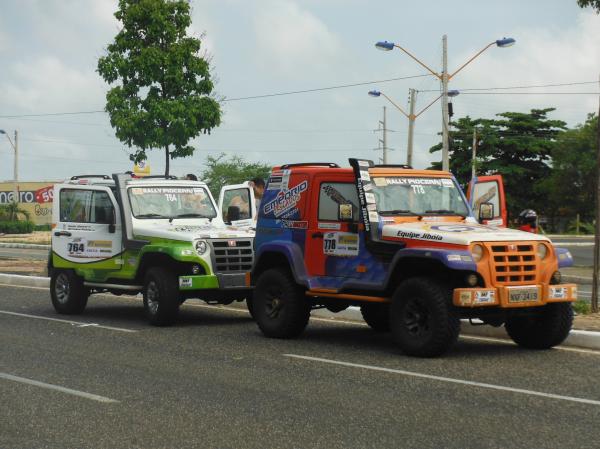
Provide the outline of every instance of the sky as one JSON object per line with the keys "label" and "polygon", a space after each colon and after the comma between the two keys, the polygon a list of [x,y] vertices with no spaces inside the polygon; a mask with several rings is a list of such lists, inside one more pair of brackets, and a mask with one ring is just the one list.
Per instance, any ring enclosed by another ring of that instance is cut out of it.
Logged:
{"label": "sky", "polygon": [[[598,111],[600,64],[600,17],[590,9],[580,9],[574,0],[506,0],[499,2],[472,0],[414,2],[403,0],[192,0],[192,35],[202,36],[202,51],[210,55],[216,95],[222,99],[222,126],[193,140],[194,156],[172,161],[171,174],[202,173],[207,155],[240,155],[247,160],[275,165],[296,162],[334,162],[345,166],[349,157],[380,159],[378,124],[386,106],[387,112],[389,163],[406,163],[408,120],[382,97],[368,97],[368,90],[379,89],[407,112],[409,88],[417,89],[417,113],[439,95],[439,81],[401,51],[381,52],[374,47],[375,41],[386,40],[399,44],[436,71],[441,72],[442,36],[447,35],[450,74],[486,45],[505,36],[518,41],[510,48],[491,47],[452,79],[449,86],[462,92],[453,101],[455,119],[465,116],[490,118],[501,112],[556,107],[549,116],[575,126],[585,121],[587,114]],[[12,137],[15,130],[19,132],[19,179],[25,181],[58,180],[77,174],[109,174],[133,169],[128,157],[131,150],[116,138],[104,110],[107,86],[96,72],[97,62],[120,28],[115,17],[117,0],[4,0],[0,22],[0,128]],[[439,100],[416,120],[413,167],[425,168],[442,153],[429,154],[429,148],[439,142],[442,118]],[[0,134],[0,181],[13,179],[13,150],[6,136]],[[164,149],[150,150],[149,162],[153,175],[164,172]],[[363,83],[379,81],[365,85],[251,99],[240,98]],[[564,86],[515,88],[573,83],[589,83]],[[34,114],[75,113],[66,115],[30,116]],[[505,90],[468,90],[513,87]]]}

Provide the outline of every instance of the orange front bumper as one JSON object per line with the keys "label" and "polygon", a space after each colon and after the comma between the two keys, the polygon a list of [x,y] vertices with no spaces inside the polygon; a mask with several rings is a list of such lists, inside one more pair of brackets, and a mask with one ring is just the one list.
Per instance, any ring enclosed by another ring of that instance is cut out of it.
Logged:
{"label": "orange front bumper", "polygon": [[489,307],[512,308],[532,307],[541,306],[554,302],[572,302],[577,300],[577,284],[561,284],[559,285],[536,285],[514,286],[502,286],[494,288],[462,288],[454,289],[453,294],[453,304],[458,307]]}

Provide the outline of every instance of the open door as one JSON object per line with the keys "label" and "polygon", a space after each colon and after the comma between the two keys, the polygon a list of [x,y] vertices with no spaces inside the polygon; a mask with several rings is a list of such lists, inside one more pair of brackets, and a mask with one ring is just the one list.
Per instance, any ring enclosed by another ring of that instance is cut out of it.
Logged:
{"label": "open door", "polygon": [[476,218],[483,224],[501,227],[507,227],[508,223],[503,180],[501,175],[484,176],[474,177],[469,184],[467,194],[467,198],[472,208]]}
{"label": "open door", "polygon": [[251,226],[255,224],[256,216],[256,200],[254,196],[254,192],[249,182],[243,184],[224,186],[221,190],[218,204],[221,217],[225,223],[237,226]]}

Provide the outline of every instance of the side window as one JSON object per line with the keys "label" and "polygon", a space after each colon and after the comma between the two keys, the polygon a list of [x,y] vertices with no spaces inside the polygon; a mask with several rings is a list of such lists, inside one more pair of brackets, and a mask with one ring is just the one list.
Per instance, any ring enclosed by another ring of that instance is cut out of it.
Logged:
{"label": "side window", "polygon": [[94,223],[105,224],[112,224],[114,221],[114,210],[113,205],[107,192],[101,191],[94,191],[92,195],[92,213],[90,218],[90,222]]}
{"label": "side window", "polygon": [[239,218],[234,218],[237,220],[249,219],[251,215],[250,210],[250,196],[248,188],[241,188],[237,189],[233,189],[224,191],[223,198],[222,212],[224,221],[229,222],[233,217],[229,217],[229,208],[234,206],[239,208]]}
{"label": "side window", "polygon": [[318,220],[338,221],[338,216],[339,204],[352,204],[353,216],[353,221],[357,223],[359,219],[358,196],[356,186],[351,183],[344,183],[323,182],[320,187],[319,198]]}
{"label": "side window", "polygon": [[113,205],[107,193],[103,191],[98,191],[74,189],[64,189],[60,191],[60,222],[88,223],[95,223],[108,224],[113,223],[114,211]]}
{"label": "side window", "polygon": [[475,214],[477,215],[481,204],[488,202],[492,203],[494,208],[494,214],[497,218],[501,213],[500,209],[499,192],[498,183],[495,181],[487,181],[485,182],[477,183],[474,188],[473,195],[473,209]]}
{"label": "side window", "polygon": [[92,192],[91,190],[69,189],[64,189],[60,191],[60,221],[63,222],[88,223],[90,218],[90,211]]}

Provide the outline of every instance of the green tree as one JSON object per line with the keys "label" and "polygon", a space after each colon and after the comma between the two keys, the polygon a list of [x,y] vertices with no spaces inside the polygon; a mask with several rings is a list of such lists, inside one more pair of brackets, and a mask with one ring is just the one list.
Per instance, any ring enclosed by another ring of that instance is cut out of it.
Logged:
{"label": "green tree", "polygon": [[596,135],[598,127],[598,116],[590,113],[585,123],[573,129],[566,130],[558,136],[557,143],[552,152],[552,171],[549,177],[542,182],[542,188],[547,193],[547,197],[552,209],[552,215],[574,216],[579,213],[582,220],[592,221],[595,215],[596,169]]}
{"label": "green tree", "polygon": [[[542,213],[546,206],[546,193],[541,186],[541,181],[550,175],[550,153],[556,145],[556,138],[565,127],[564,121],[548,119],[547,115],[553,108],[546,109],[532,109],[529,113],[509,112],[498,114],[496,119],[480,119],[474,120],[467,117],[451,123],[450,136],[451,140],[450,157],[450,168],[464,187],[470,178],[473,126],[478,126],[479,139],[477,153],[477,175],[498,173],[503,175],[509,213],[510,217],[516,217],[522,209],[532,208]],[[432,153],[441,150],[441,143],[429,149]],[[441,168],[441,163],[433,163],[432,168]]]}
{"label": "green tree", "polygon": [[99,58],[97,71],[108,84],[117,84],[107,92],[105,108],[118,138],[130,147],[137,147],[131,159],[136,162],[147,159],[146,152],[153,148],[162,148],[165,152],[165,175],[169,175],[169,160],[192,155],[194,150],[189,141],[219,125],[221,113],[218,102],[210,96],[213,89],[208,61],[199,55],[201,42],[198,38],[187,36],[186,31],[191,23],[189,2],[185,0],[120,0],[115,16],[123,25],[107,49],[107,55]]}
{"label": "green tree", "polygon": [[19,203],[15,201],[9,203],[4,205],[0,205],[0,221],[19,221],[19,215],[23,216],[26,222],[30,220],[30,213],[26,210],[19,207]]}
{"label": "green tree", "polygon": [[271,166],[266,164],[248,162],[240,156],[234,155],[227,159],[225,154],[221,154],[217,157],[207,156],[205,164],[207,168],[201,174],[199,178],[206,182],[214,196],[218,196],[222,187],[229,184],[238,184],[252,179],[258,177],[266,180],[271,170]]}
{"label": "green tree", "polygon": [[600,14],[600,0],[577,0],[577,4],[582,8],[589,7],[593,8],[596,12],[596,13]]}

